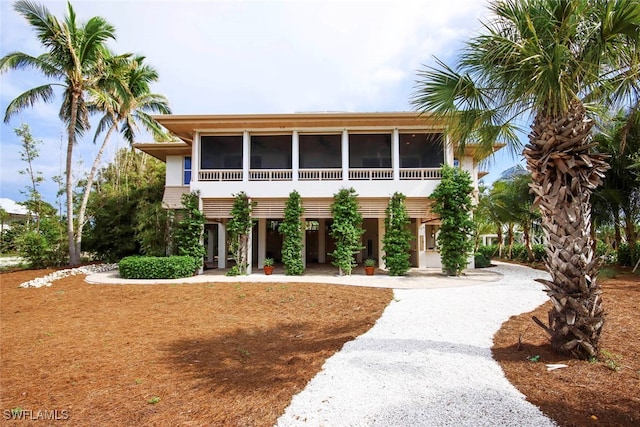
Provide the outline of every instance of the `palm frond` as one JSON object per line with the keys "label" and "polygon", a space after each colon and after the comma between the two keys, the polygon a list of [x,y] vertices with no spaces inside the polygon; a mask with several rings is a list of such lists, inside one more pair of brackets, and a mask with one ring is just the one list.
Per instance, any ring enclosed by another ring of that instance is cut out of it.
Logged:
{"label": "palm frond", "polygon": [[54,95],[53,84],[48,84],[40,86],[28,90],[21,94],[9,103],[5,113],[4,122],[7,123],[10,121],[11,117],[18,113],[27,107],[33,107],[37,101],[41,101],[48,103],[53,99]]}

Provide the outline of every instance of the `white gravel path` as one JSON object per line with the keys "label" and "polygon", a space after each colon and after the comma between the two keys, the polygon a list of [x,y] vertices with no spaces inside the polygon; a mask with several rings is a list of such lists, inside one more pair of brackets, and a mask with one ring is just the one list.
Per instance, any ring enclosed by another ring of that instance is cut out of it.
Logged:
{"label": "white gravel path", "polygon": [[507,381],[498,363],[492,359],[491,350],[493,335],[510,316],[531,310],[548,300],[542,286],[532,279],[548,276],[543,272],[516,265],[501,264],[493,268],[505,276],[499,281],[469,287],[453,288],[394,290],[395,298],[371,330],[347,344],[337,353],[326,361],[322,369],[292,401],[277,423],[279,427],[304,425],[313,426],[526,426],[539,427],[556,425]]}

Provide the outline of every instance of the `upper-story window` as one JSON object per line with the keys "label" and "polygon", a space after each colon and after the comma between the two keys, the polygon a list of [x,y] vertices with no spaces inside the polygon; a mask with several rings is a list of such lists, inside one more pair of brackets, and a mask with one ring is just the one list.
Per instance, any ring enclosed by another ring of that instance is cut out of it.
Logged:
{"label": "upper-story window", "polygon": [[191,156],[185,156],[184,158],[183,173],[183,185],[189,185],[191,180],[192,164],[192,160]]}
{"label": "upper-story window", "polygon": [[299,164],[301,169],[341,168],[342,164],[341,145],[341,134],[299,134]]}
{"label": "upper-story window", "polygon": [[201,164],[200,168],[204,170],[211,169],[242,169],[242,152],[243,148],[242,135],[212,135],[208,136],[201,136]]}
{"label": "upper-story window", "polygon": [[444,162],[444,152],[442,134],[436,133],[422,133],[413,132],[409,133],[399,133],[399,142],[400,168],[439,168]]}
{"label": "upper-story window", "polygon": [[349,134],[349,168],[392,168],[391,134]]}
{"label": "upper-story window", "polygon": [[251,152],[250,169],[292,169],[292,137],[290,133],[289,135],[251,135]]}

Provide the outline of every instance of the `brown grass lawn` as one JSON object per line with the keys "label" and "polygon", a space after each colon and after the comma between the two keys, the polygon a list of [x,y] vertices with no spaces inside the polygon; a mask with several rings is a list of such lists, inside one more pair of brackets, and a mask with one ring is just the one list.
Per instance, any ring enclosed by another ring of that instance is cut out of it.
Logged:
{"label": "brown grass lawn", "polygon": [[[6,421],[12,408],[29,418],[58,416],[61,425],[133,425],[140,426],[187,425],[272,426],[293,397],[319,371],[325,360],[349,341],[371,328],[393,296],[391,290],[301,283],[153,285],[88,285],[82,275],[58,280],[50,288],[20,289],[16,285],[49,272],[42,270],[0,274],[0,407],[3,423],[15,425],[50,425],[42,420]],[[620,370],[610,370],[604,362],[591,363],[567,360],[551,353],[536,327],[531,325],[530,315],[514,317],[497,333],[494,353],[510,380],[563,426],[637,426],[640,419],[640,351],[638,317],[640,302],[640,281],[637,276],[623,276],[605,283],[605,301],[609,314],[602,344]],[[544,362],[566,362],[571,368],[546,373]],[[516,349],[517,338],[525,329],[523,350]],[[538,364],[527,361],[526,356],[541,355]]]}

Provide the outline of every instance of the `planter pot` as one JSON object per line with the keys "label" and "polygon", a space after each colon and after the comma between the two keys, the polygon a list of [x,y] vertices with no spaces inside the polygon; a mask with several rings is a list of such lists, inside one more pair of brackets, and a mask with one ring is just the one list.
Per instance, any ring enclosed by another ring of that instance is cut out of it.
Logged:
{"label": "planter pot", "polygon": [[274,267],[272,266],[265,266],[263,267],[265,275],[271,275],[273,273]]}
{"label": "planter pot", "polygon": [[368,266],[364,266],[366,275],[374,275],[375,269],[376,268],[372,266],[370,267]]}

